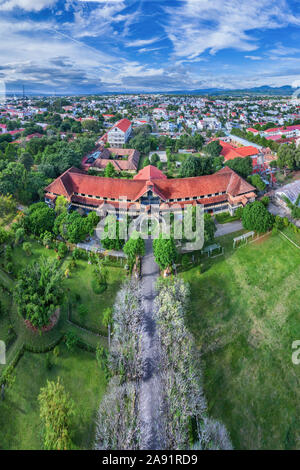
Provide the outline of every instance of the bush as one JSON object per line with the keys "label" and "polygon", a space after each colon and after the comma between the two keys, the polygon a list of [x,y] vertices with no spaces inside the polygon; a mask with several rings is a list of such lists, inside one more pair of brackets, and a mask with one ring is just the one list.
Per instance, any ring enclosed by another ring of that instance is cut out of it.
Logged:
{"label": "bush", "polygon": [[69,351],[73,351],[78,343],[79,340],[76,334],[71,331],[67,332],[64,339],[66,346]]}
{"label": "bush", "polygon": [[60,244],[59,242],[58,249],[58,255],[60,258],[64,258],[66,254],[68,251],[68,249],[66,245],[64,244],[66,243],[61,242]]}

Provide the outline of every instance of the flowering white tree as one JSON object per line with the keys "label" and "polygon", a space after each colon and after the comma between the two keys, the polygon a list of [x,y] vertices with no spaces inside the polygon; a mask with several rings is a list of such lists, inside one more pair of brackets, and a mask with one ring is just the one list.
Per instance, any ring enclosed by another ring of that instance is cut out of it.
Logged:
{"label": "flowering white tree", "polygon": [[118,295],[114,306],[113,317],[114,330],[108,362],[109,372],[112,377],[108,385],[108,392],[102,400],[98,414],[96,430],[96,449],[112,449],[119,450],[139,448],[139,428],[137,408],[138,382],[142,369],[140,355],[140,332],[141,306],[141,290],[138,282],[132,280],[125,283]]}
{"label": "flowering white tree", "polygon": [[161,346],[161,364],[164,395],[163,402],[164,431],[167,449],[186,449],[196,442],[197,448],[206,449],[232,449],[231,443],[224,426],[208,417],[206,402],[203,391],[200,365],[193,338],[185,326],[185,314],[189,296],[189,288],[181,279],[158,282],[157,288],[159,293],[156,299],[157,317]]}

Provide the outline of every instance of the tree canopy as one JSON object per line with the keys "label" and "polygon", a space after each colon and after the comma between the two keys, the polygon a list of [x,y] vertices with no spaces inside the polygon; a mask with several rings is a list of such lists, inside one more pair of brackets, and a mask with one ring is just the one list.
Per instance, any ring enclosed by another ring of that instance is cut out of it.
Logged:
{"label": "tree canopy", "polygon": [[164,239],[161,233],[158,238],[153,241],[153,248],[154,252],[155,260],[161,270],[164,270],[171,266],[175,261],[177,257],[177,252],[174,240],[171,236],[169,239]]}
{"label": "tree canopy", "polygon": [[57,382],[52,381],[48,381],[45,387],[41,388],[38,398],[38,400],[40,407],[40,417],[44,426],[44,446],[46,450],[68,450],[72,448],[72,443],[70,435],[71,419],[75,412],[74,402],[73,401],[58,378]]}
{"label": "tree canopy", "polygon": [[264,233],[271,229],[274,223],[274,215],[270,214],[263,203],[259,201],[254,202],[249,204],[244,207],[242,214],[242,222],[245,229],[257,231],[259,233]]}
{"label": "tree canopy", "polygon": [[34,327],[40,328],[48,324],[50,318],[61,303],[63,299],[63,294],[62,283],[63,275],[62,271],[58,268],[58,264],[56,260],[41,258],[39,261],[32,264],[28,264],[24,269],[20,271],[15,291],[15,298],[19,314],[25,319],[29,320]]}

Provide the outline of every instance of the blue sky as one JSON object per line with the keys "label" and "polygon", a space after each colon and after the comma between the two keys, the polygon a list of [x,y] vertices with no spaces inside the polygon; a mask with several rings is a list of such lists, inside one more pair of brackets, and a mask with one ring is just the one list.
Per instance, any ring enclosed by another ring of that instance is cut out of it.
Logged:
{"label": "blue sky", "polygon": [[300,86],[300,0],[171,0],[88,0],[0,0],[0,80],[4,81],[8,90],[21,91],[23,83],[27,91],[56,93],[100,93],[104,91],[154,91],[189,90],[205,88],[240,88],[264,85],[278,86],[287,85]]}

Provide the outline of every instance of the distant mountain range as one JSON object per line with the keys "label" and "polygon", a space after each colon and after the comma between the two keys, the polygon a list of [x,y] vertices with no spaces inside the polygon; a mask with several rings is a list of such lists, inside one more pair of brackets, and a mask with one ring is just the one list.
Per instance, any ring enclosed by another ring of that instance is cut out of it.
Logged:
{"label": "distant mountain range", "polygon": [[[73,96],[103,95],[150,94],[179,95],[225,96],[244,96],[248,95],[257,96],[290,96],[294,93],[296,89],[288,85],[280,87],[265,86],[243,89],[238,89],[230,90],[232,89],[211,88],[194,90],[160,91],[129,91],[120,91],[112,92],[106,91],[95,93],[97,92],[65,93],[56,93],[57,96],[68,96],[75,95]],[[26,96],[50,96],[50,92],[49,94],[41,92],[41,93],[27,91]],[[21,96],[20,92],[13,93],[8,91],[6,96],[14,96],[12,95]]]}
{"label": "distant mountain range", "polygon": [[233,90],[216,88],[193,90],[188,91],[184,90],[178,91],[163,92],[164,94],[181,95],[207,95],[211,96],[226,95],[236,95],[234,96],[243,95],[250,95],[273,96],[291,96],[295,92],[295,88],[287,85],[286,86],[278,87],[263,86],[259,87],[244,89],[239,89]]}

